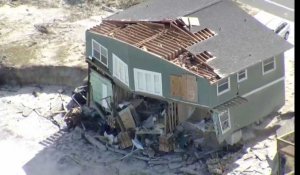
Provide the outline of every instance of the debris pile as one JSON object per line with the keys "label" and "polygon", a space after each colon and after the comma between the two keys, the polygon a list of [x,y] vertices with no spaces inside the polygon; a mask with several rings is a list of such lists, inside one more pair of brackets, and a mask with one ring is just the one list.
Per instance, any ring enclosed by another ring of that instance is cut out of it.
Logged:
{"label": "debris pile", "polygon": [[[174,104],[159,100],[140,96],[136,96],[125,101],[124,100],[116,104],[111,103],[110,98],[105,98],[101,100],[101,104],[90,100],[90,105],[84,104],[89,102],[86,97],[86,88],[78,88],[73,93],[71,101],[68,106],[68,111],[63,118],[69,129],[75,128],[76,132],[82,133],[76,136],[82,135],[88,142],[101,150],[109,150],[120,154],[124,156],[120,160],[126,159],[128,157],[133,157],[147,162],[149,166],[155,168],[158,166],[165,165],[174,172],[180,172],[190,174],[197,174],[198,170],[203,169],[207,166],[204,163],[206,159],[216,152],[223,152],[219,145],[209,143],[204,141],[206,137],[212,137],[208,134],[215,133],[212,119],[201,119],[201,121],[180,121],[176,112],[177,108]],[[172,152],[174,154],[167,154]]]}
{"label": "debris pile", "polygon": [[263,141],[259,142],[255,145],[251,147],[245,148],[233,153],[226,153],[226,155],[220,157],[212,158],[208,159],[206,162],[208,170],[211,174],[244,174],[271,174],[276,172],[278,161],[277,163],[276,156],[277,153],[276,148],[275,136],[270,136],[269,138]]}
{"label": "debris pile", "polygon": [[[267,174],[271,173],[275,159],[276,151],[275,139],[271,137],[266,140],[246,149],[242,149],[242,145],[238,144],[231,146],[222,147],[214,138],[215,133],[213,120],[205,117],[197,120],[187,120],[179,121],[175,114],[171,115],[174,107],[172,103],[147,97],[137,96],[126,101],[122,101],[117,104],[112,104],[109,98],[102,99],[101,104],[91,101],[88,107],[87,103],[85,88],[81,88],[81,90],[74,91],[72,98],[73,103],[72,107],[66,114],[64,118],[69,128],[80,128],[81,134],[88,142],[101,150],[109,150],[123,155],[122,160],[131,157],[141,160],[146,161],[150,167],[157,170],[158,173],[164,173],[164,168],[160,169],[159,166],[168,166],[168,172],[191,174],[199,174],[199,172],[207,171],[212,174],[226,174],[230,172],[250,174],[254,173]],[[79,99],[86,99],[79,103]]]}

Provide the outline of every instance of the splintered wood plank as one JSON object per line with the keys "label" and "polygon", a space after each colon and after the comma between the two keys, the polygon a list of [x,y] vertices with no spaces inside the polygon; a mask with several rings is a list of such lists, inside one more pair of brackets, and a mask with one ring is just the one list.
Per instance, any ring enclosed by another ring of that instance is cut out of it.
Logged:
{"label": "splintered wood plank", "polygon": [[119,112],[119,115],[124,127],[126,128],[124,129],[134,128],[136,127],[134,119],[132,115],[129,107],[126,108]]}

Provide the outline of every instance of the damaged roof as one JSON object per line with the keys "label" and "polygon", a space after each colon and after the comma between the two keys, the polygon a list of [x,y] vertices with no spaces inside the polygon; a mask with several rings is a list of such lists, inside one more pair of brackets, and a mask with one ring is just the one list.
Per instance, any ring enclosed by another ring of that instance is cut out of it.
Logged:
{"label": "damaged roof", "polygon": [[103,23],[92,28],[90,30],[102,35],[123,41],[134,46],[151,53],[195,74],[205,78],[213,82],[219,79],[219,77],[210,66],[205,63],[208,59],[215,57],[207,51],[204,51],[200,53],[193,54],[185,49],[196,43],[202,42],[216,35],[214,32],[207,28],[202,29],[195,33],[191,33],[184,27],[185,23],[181,20],[153,22],[139,21],[126,21],[104,20]]}
{"label": "damaged roof", "polygon": [[173,20],[179,17],[185,16],[191,13],[193,13],[211,5],[220,1],[221,0],[164,0],[148,0],[144,2],[131,7],[125,10],[112,15],[105,19],[118,20],[124,20],[128,21],[129,20],[136,21],[141,20],[154,21],[169,20]]}
{"label": "damaged roof", "polygon": [[[279,54],[291,48],[291,45],[241,9],[235,4],[229,0],[189,0],[185,1],[179,0],[150,0],[113,15],[104,20],[102,24],[91,28],[90,30],[105,36],[121,40],[141,49],[152,53],[196,74],[207,79],[212,83],[220,79],[266,59]],[[193,17],[197,17],[201,26],[187,26],[183,19],[178,18],[183,16]]]}
{"label": "damaged roof", "polygon": [[193,53],[198,53],[206,50],[211,52],[216,58],[206,63],[211,66],[219,76],[223,77],[241,70],[249,66],[259,62],[265,59],[270,58],[292,48],[292,45],[279,36],[241,9],[235,4],[226,0],[220,2],[200,11],[191,14],[191,16],[198,17],[202,27],[207,27],[215,31],[218,35],[204,42],[194,44],[187,49]]}

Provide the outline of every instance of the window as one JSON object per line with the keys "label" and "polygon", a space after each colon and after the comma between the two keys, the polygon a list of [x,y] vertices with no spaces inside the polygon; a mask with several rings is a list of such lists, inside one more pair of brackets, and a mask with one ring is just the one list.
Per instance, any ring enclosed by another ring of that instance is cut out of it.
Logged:
{"label": "window", "polygon": [[113,55],[113,76],[117,77],[119,80],[128,86],[129,86],[128,69],[128,65],[124,62],[118,57],[114,54]]}
{"label": "window", "polygon": [[229,110],[228,109],[220,112],[219,111],[218,117],[219,115],[219,120],[222,133],[223,134],[227,132],[227,131],[231,129],[230,116]]}
{"label": "window", "polygon": [[162,84],[161,73],[160,73],[134,68],[134,76],[135,86],[135,90],[138,91],[149,93],[156,95],[162,95]]}
{"label": "window", "polygon": [[227,92],[230,90],[230,79],[228,76],[228,78],[221,80],[218,82],[217,90],[217,94],[218,96]]}
{"label": "window", "polygon": [[247,70],[245,70],[247,69],[243,70],[237,73],[237,78],[238,82],[241,82],[247,79]]}
{"label": "window", "polygon": [[92,56],[102,63],[106,66],[108,66],[108,53],[107,49],[94,40],[92,40]]}
{"label": "window", "polygon": [[108,108],[108,106],[107,99],[105,99],[108,95],[108,89],[107,85],[103,83],[102,86],[102,94],[101,105],[106,108]]}
{"label": "window", "polygon": [[275,61],[274,57],[269,59],[268,59],[264,61],[263,61],[262,65],[263,63],[263,74],[266,74],[274,70],[275,70]]}

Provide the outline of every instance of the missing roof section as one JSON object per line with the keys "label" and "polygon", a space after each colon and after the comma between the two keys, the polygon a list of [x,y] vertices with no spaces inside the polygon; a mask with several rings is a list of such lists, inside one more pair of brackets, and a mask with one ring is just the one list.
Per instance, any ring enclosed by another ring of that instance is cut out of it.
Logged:
{"label": "missing roof section", "polygon": [[204,62],[213,57],[208,51],[195,55],[185,49],[195,44],[206,40],[216,35],[217,34],[207,28],[202,29],[194,33],[189,31],[189,26],[186,26],[182,19],[177,19],[173,21],[159,21],[155,22],[145,21],[125,21],[107,20],[103,20],[102,24],[96,26],[90,29],[90,30],[102,35],[120,40],[139,48],[159,56],[179,66],[207,79],[212,83],[219,79],[219,77],[209,65]]}
{"label": "missing roof section", "polygon": [[[181,67],[189,70],[213,82],[218,79],[219,79],[219,76],[214,72],[212,68],[205,63],[206,60],[210,58],[208,56],[205,58],[200,55],[204,53],[202,53],[195,55],[187,51],[185,51],[172,61],[172,62]],[[214,56],[210,55],[211,57],[212,58]]]}

